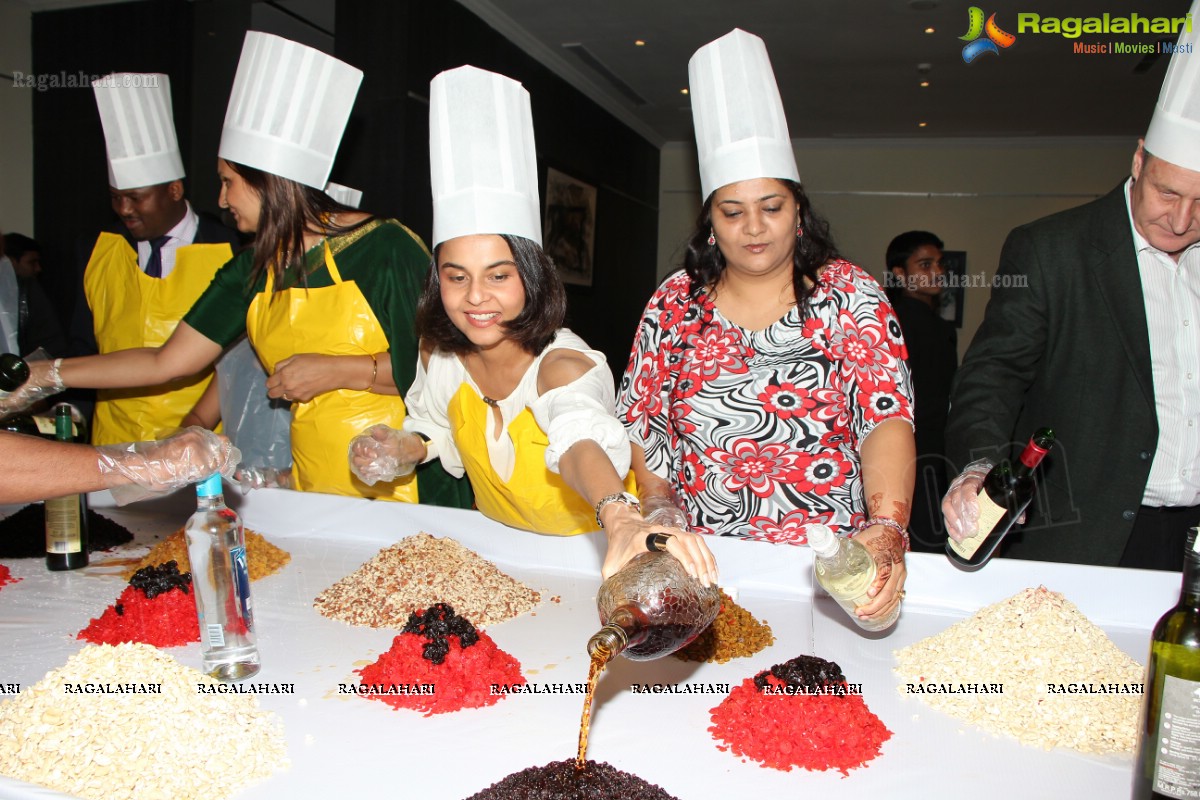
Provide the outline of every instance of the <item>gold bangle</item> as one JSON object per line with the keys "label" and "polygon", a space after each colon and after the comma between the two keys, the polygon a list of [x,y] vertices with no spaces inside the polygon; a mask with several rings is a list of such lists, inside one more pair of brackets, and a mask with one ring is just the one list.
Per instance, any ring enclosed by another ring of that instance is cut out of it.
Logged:
{"label": "gold bangle", "polygon": [[378,363],[375,354],[371,353],[369,355],[372,360],[372,374],[370,382],[364,391],[368,392],[372,392],[376,381],[378,370]]}

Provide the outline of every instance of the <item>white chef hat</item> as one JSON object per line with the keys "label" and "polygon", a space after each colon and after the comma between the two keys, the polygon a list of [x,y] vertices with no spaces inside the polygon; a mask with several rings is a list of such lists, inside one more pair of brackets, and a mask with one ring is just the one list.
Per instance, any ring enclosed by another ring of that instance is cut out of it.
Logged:
{"label": "white chef hat", "polygon": [[1194,0],[1189,15],[1197,22],[1181,33],[1177,49],[1172,56],[1145,140],[1145,150],[1179,167],[1200,172],[1200,53],[1195,52],[1200,49],[1200,0]]}
{"label": "white chef hat", "polygon": [[132,189],[161,184],[183,178],[185,174],[174,127],[169,78],[166,74],[114,73],[92,82],[106,143],[110,187],[120,190]]}
{"label": "white chef hat", "polygon": [[324,192],[338,203],[351,208],[358,209],[361,203],[363,192],[359,190],[330,181],[325,185]]}
{"label": "white chef hat", "polygon": [[250,30],[246,35],[228,106],[218,156],[321,190],[325,186],[364,73],[320,51],[274,35]]}
{"label": "white chef hat", "polygon": [[766,177],[800,181],[782,103],[764,42],[759,37],[735,28],[728,34],[700,48],[689,61],[689,88],[698,153],[703,198],[707,198],[718,188],[738,181]]}
{"label": "white chef hat", "polygon": [[518,235],[540,244],[542,240],[535,146],[529,94],[518,81],[468,65],[438,74],[430,85],[430,157],[433,206],[433,245],[461,236],[486,233]]}

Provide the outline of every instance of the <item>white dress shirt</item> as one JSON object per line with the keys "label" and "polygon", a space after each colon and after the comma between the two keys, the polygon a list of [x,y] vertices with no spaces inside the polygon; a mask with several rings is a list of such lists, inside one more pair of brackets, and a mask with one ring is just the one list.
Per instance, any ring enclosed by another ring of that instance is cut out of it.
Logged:
{"label": "white dress shirt", "polygon": [[[1142,503],[1148,506],[1191,506],[1200,504],[1200,243],[1194,244],[1181,253],[1178,260],[1151,246],[1135,227],[1130,210],[1130,222],[1136,251],[1147,320],[1155,402],[1159,436]],[[1132,179],[1125,187],[1127,210]]]}
{"label": "white dress shirt", "polygon": [[[166,278],[174,268],[176,257],[176,251],[178,247],[192,244],[198,229],[198,217],[189,204],[185,199],[186,209],[185,214],[181,221],[165,234],[170,237],[160,250],[162,266],[161,277]],[[144,271],[149,260],[152,248],[150,242],[146,240],[137,242],[138,259],[139,267]]]}

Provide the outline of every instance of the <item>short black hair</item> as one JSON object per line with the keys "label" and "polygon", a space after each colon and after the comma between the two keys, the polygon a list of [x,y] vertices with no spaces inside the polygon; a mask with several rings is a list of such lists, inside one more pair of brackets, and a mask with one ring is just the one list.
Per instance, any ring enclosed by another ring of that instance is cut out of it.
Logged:
{"label": "short black hair", "polygon": [[895,267],[904,267],[909,258],[922,246],[931,245],[940,250],[944,250],[944,242],[933,233],[918,230],[905,232],[895,237],[887,247],[885,261],[889,270]]}
{"label": "short black hair", "polygon": [[13,261],[17,261],[27,252],[31,251],[41,253],[40,245],[34,239],[19,233],[7,233],[3,235],[3,241],[4,245],[3,254]]}
{"label": "short black hair", "polygon": [[[509,247],[525,292],[525,304],[520,314],[509,323],[504,324],[506,334],[530,354],[538,355],[551,343],[565,320],[566,308],[565,290],[555,265],[539,244],[523,237],[506,234],[499,234]],[[419,337],[435,348],[459,355],[475,352],[477,348],[451,321],[443,306],[440,293],[439,245],[434,249],[432,262],[416,311],[416,330]]]}

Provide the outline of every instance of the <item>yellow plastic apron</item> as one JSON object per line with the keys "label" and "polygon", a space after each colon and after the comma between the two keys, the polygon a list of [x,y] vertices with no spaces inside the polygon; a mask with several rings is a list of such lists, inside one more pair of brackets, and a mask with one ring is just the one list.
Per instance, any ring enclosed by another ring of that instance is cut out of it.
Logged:
{"label": "yellow plastic apron", "polygon": [[[176,250],[175,268],[164,278],[150,278],[138,268],[137,253],[122,235],[101,233],[85,269],[84,290],[94,318],[94,328],[100,354],[124,349],[161,346],[168,340],[181,319],[208,286],[218,269],[233,257],[229,243],[183,245]],[[153,387],[98,391],[91,441],[98,445],[155,439],[174,431],[199,399],[211,379],[211,369],[201,374]]]}
{"label": "yellow plastic apron", "polygon": [[[292,287],[273,295],[273,278],[269,273],[265,289],[252,300],[247,316],[247,334],[270,374],[278,362],[297,354],[310,353],[344,356],[358,356],[389,352],[389,342],[367,301],[354,281],[343,281],[326,240],[324,247],[325,263],[334,285],[317,288]],[[339,389],[292,405],[291,441],[294,485],[301,490],[417,503],[417,480],[411,475],[394,483],[368,486],[357,480],[349,470],[348,449],[350,440],[369,426],[381,423],[400,429],[406,416],[403,398],[349,389]]]}
{"label": "yellow plastic apron", "polygon": [[[477,508],[488,517],[510,526],[545,534],[572,535],[597,530],[594,508],[575,491],[562,477],[547,468],[544,456],[550,442],[527,406],[508,426],[507,431],[514,445],[515,463],[511,478],[507,482],[501,479],[491,463],[487,444],[489,417],[493,412],[473,387],[464,382],[451,400],[448,413],[455,443],[474,491]],[[635,483],[632,471],[625,480],[626,490],[634,492]]]}

